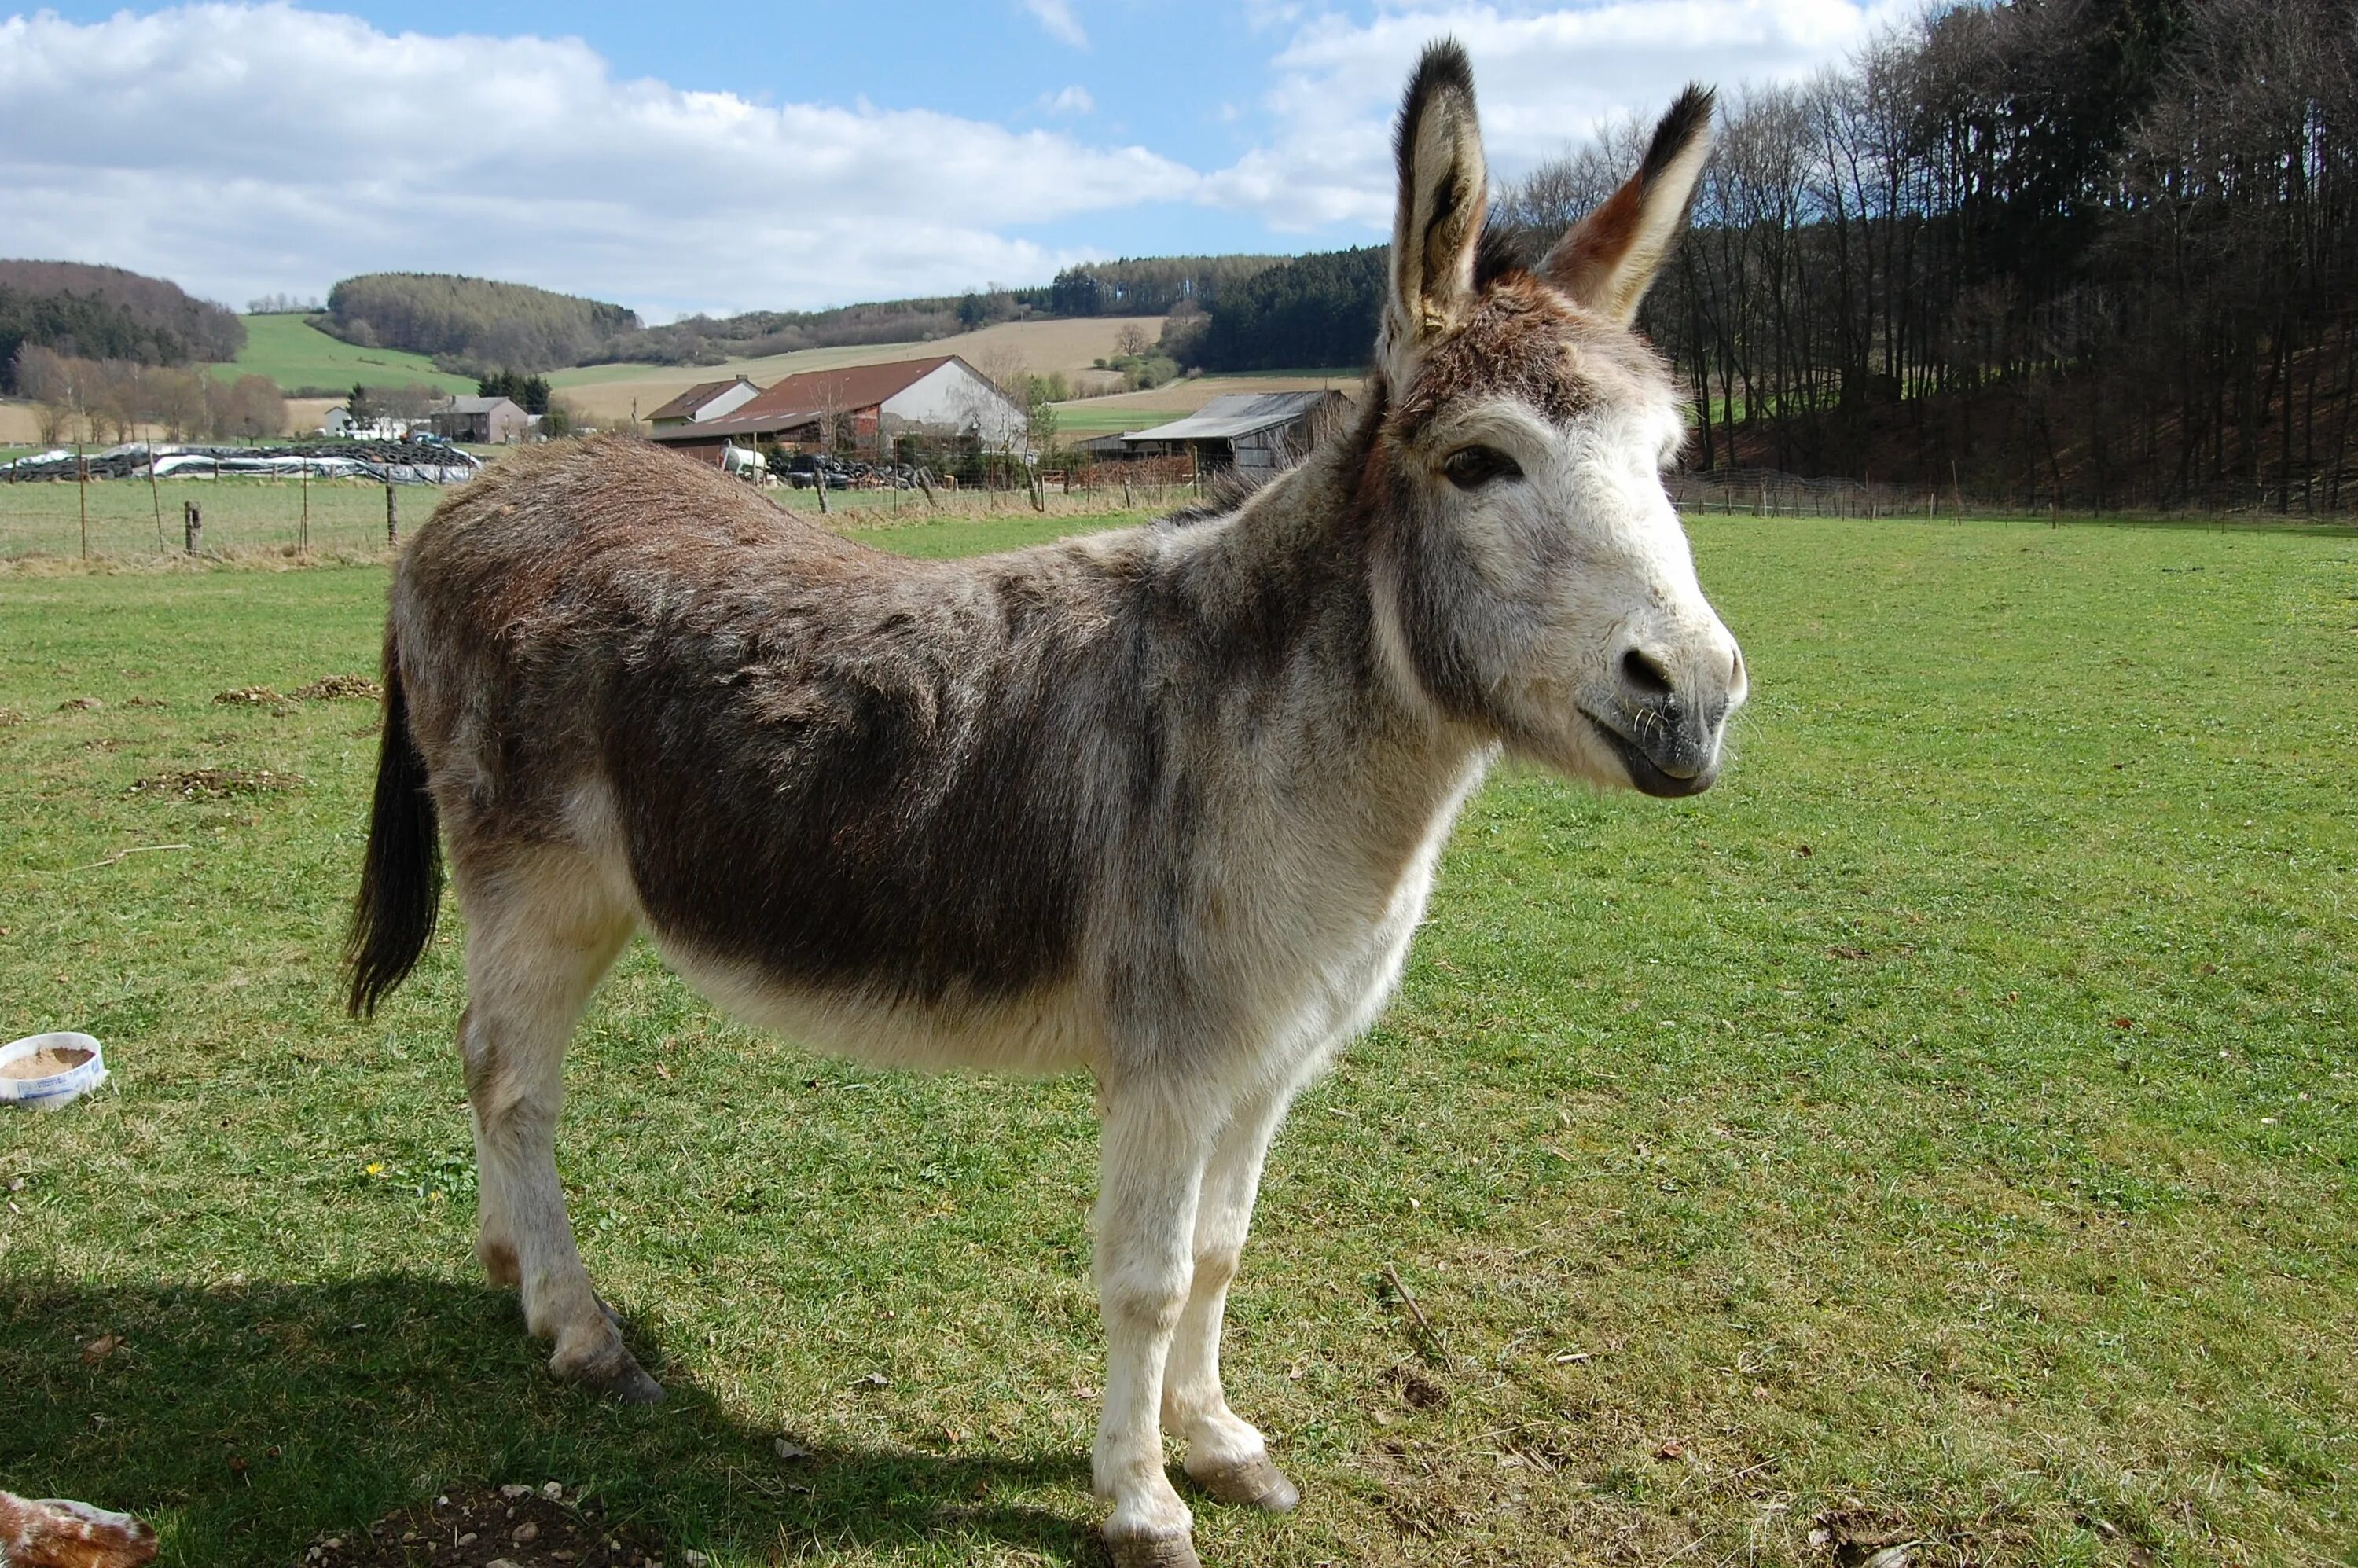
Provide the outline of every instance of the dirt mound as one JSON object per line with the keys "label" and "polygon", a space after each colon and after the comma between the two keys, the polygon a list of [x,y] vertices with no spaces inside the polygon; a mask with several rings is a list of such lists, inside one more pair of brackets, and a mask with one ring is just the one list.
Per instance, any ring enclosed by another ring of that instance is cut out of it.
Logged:
{"label": "dirt mound", "polygon": [[212,699],[216,705],[237,706],[276,707],[287,699],[268,686],[254,686],[218,693]]}
{"label": "dirt mound", "polygon": [[205,800],[287,792],[308,787],[309,781],[302,775],[263,770],[246,770],[207,768],[160,774],[136,781],[126,793],[164,799]]}
{"label": "dirt mound", "polygon": [[661,1545],[633,1528],[607,1526],[598,1504],[574,1492],[569,1502],[558,1483],[549,1482],[537,1488],[518,1485],[452,1490],[423,1504],[391,1514],[361,1530],[324,1535],[300,1559],[301,1568],[408,1568],[427,1563],[443,1568],[656,1568],[664,1562]]}

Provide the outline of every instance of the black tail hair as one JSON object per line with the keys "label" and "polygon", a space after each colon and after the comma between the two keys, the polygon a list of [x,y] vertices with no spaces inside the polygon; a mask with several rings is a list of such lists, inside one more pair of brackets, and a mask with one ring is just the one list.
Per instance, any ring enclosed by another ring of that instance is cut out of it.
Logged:
{"label": "black tail hair", "polygon": [[363,871],[346,945],[344,966],[349,983],[347,1008],[353,1015],[373,1014],[380,1001],[403,982],[421,957],[436,927],[443,880],[437,811],[427,785],[427,764],[411,734],[396,651],[388,635],[384,664],[384,716],[379,765]]}

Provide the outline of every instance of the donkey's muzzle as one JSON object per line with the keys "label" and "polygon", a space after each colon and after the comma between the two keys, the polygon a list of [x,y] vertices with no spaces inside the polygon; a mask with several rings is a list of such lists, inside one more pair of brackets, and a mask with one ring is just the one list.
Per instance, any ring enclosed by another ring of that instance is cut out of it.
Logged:
{"label": "donkey's muzzle", "polygon": [[1585,710],[1586,717],[1623,765],[1633,786],[1650,795],[1674,797],[1700,794],[1716,779],[1721,758],[1721,735],[1729,703],[1717,692],[1706,705],[1673,688],[1651,663],[1633,654],[1625,663],[1621,688],[1601,710]]}

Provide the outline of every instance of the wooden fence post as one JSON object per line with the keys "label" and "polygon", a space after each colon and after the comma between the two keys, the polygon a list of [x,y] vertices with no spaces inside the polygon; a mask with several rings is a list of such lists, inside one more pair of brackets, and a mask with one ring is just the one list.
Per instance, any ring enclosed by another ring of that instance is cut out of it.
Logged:
{"label": "wooden fence post", "polygon": [[200,508],[195,501],[185,501],[184,505],[184,530],[186,553],[192,557],[199,556],[201,541],[202,524]]}
{"label": "wooden fence post", "polygon": [[386,542],[388,548],[396,546],[398,542],[396,496],[393,481],[388,477],[384,488]]}

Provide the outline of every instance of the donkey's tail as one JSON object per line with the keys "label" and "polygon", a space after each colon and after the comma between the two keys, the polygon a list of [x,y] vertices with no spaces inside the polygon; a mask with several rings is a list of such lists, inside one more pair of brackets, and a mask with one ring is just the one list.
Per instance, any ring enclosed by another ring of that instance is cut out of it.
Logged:
{"label": "donkey's tail", "polygon": [[384,661],[384,718],[379,764],[362,876],[347,939],[344,965],[349,982],[347,1007],[353,1015],[373,1014],[379,1002],[404,981],[423,953],[436,926],[443,880],[436,807],[428,791],[427,763],[411,733],[396,650],[388,635]]}

